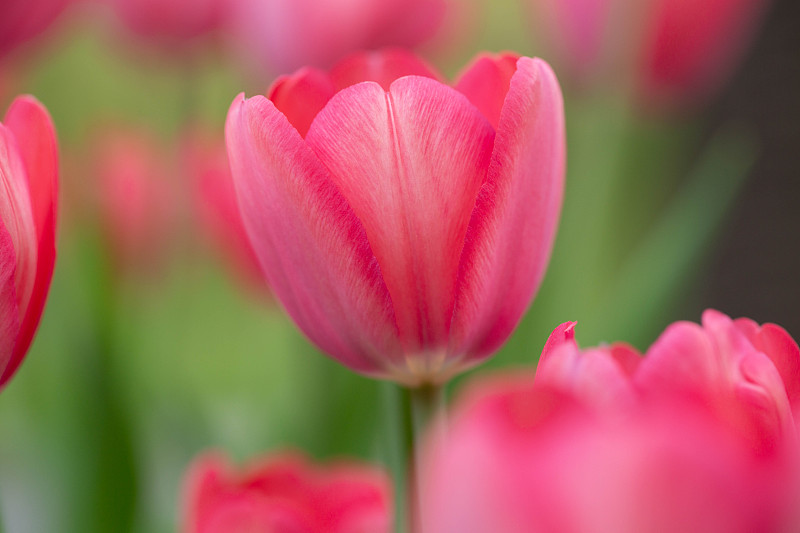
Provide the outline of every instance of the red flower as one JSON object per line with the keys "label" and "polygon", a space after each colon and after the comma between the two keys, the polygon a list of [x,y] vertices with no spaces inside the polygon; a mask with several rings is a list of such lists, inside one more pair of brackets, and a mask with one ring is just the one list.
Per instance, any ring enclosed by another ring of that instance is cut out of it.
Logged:
{"label": "red flower", "polygon": [[183,531],[189,533],[389,533],[392,521],[391,508],[391,493],[388,480],[381,472],[364,466],[349,464],[328,465],[322,468],[309,465],[302,456],[292,454],[262,458],[239,473],[221,455],[212,454],[199,457],[191,467],[185,486],[185,513]]}

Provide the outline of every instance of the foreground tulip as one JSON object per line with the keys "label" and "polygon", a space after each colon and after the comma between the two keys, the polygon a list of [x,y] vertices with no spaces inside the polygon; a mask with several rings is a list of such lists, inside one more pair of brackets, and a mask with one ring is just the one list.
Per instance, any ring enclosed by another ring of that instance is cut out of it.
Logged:
{"label": "foreground tulip", "polygon": [[194,463],[185,482],[185,511],[183,532],[188,533],[231,533],[238,532],[259,533],[389,533],[391,526],[391,493],[388,480],[380,471],[363,466],[351,464],[329,465],[323,468],[310,465],[299,455],[268,456],[238,473],[223,456],[213,454],[200,457]]}
{"label": "foreground tulip", "polygon": [[[243,51],[265,71],[283,73],[307,65],[327,67],[340,58],[358,49],[391,46],[413,47],[431,38],[442,24],[448,5],[447,0],[235,0],[236,7],[231,26],[236,38],[242,42]],[[458,2],[450,2],[452,9]]]}
{"label": "foreground tulip", "polygon": [[541,60],[509,55],[479,57],[450,88],[422,62],[397,50],[346,59],[328,74],[309,68],[275,82],[269,97],[236,98],[229,111],[226,128],[228,152],[244,223],[269,285],[303,332],[322,350],[356,371],[412,385],[440,382],[495,353],[516,326],[543,277],[553,242],[563,194],[564,134],[561,92],[551,69]]}
{"label": "foreground tulip", "polygon": [[49,114],[39,102],[28,96],[21,96],[12,103],[0,127],[0,178],[3,184],[0,202],[0,295],[2,302],[0,306],[0,390],[4,387],[20,365],[29,347],[39,323],[51,281],[55,258],[55,230],[58,178],[58,159],[55,132]]}
{"label": "foreground tulip", "polygon": [[448,437],[431,439],[424,463],[422,520],[425,533],[576,531],[591,533],[630,533],[646,531],[717,532],[786,532],[798,530],[798,448],[792,415],[783,409],[800,384],[798,349],[786,332],[774,325],[759,327],[747,320],[733,321],[718,313],[706,312],[702,326],[681,322],[670,327],[643,358],[623,344],[580,351],[574,341],[571,323],[557,329],[546,346],[536,376],[517,376],[482,382],[471,389],[448,422]]}

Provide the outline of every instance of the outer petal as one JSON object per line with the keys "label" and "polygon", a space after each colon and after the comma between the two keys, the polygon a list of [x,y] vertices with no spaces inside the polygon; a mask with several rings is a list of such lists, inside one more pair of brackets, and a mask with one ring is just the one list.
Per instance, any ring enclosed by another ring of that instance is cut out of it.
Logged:
{"label": "outer petal", "polygon": [[330,72],[330,76],[338,91],[362,81],[373,81],[379,84],[384,90],[388,91],[393,81],[403,76],[414,75],[440,80],[441,76],[432,67],[415,55],[403,49],[395,48],[390,48],[377,51],[365,51],[354,53],[338,63]]}
{"label": "outer petal", "polygon": [[759,326],[750,319],[738,319],[733,322],[739,330],[747,336],[755,348],[769,357],[779,371],[789,399],[793,405],[800,403],[800,349],[788,332],[778,325],[769,323]]}
{"label": "outer petal", "polygon": [[496,129],[500,120],[501,111],[507,95],[512,77],[516,71],[519,55],[511,53],[505,53],[494,55],[484,53],[475,58],[471,64],[461,73],[455,85],[456,89],[466,95],[469,100],[479,109]]}
{"label": "outer petal", "polygon": [[9,364],[13,356],[13,350],[19,334],[20,322],[15,285],[16,261],[16,255],[11,237],[0,220],[0,378],[0,389],[11,375]]}
{"label": "outer petal", "polygon": [[330,170],[337,185],[363,223],[392,298],[400,335],[407,353],[415,357],[407,361],[412,373],[423,379],[433,379],[443,362],[452,313],[458,264],[470,215],[488,164],[493,136],[491,126],[462,95],[440,83],[423,77],[405,77],[394,82],[388,94],[376,83],[363,83],[341,91],[318,116],[308,133],[307,141]]}
{"label": "outer petal", "polygon": [[0,378],[0,382],[8,378],[18,367],[29,347],[39,323],[49,290],[54,268],[56,252],[55,240],[58,196],[58,152],[56,136],[51,117],[45,108],[32,96],[21,96],[13,102],[5,117],[5,124],[14,134],[27,173],[33,217],[38,239],[37,261],[35,278],[30,300],[22,320],[21,330],[14,353],[14,357],[6,373]]}
{"label": "outer petal", "polygon": [[270,101],[260,96],[247,100],[241,95],[234,100],[229,112],[226,127],[228,153],[244,224],[268,282],[288,312],[306,335],[324,351],[356,370],[372,374],[384,374],[395,352],[396,329],[389,296],[362,226],[350,207],[334,185],[328,172],[306,145],[296,131]]}
{"label": "outer petal", "polygon": [[321,70],[310,67],[306,67],[291,75],[282,76],[274,82],[267,95],[278,110],[282,112],[301,135],[305,136],[311,124],[318,113],[327,103],[336,91],[329,75]]}
{"label": "outer petal", "polygon": [[542,279],[550,256],[563,197],[565,148],[563,102],[557,79],[544,61],[522,57],[518,62],[500,118],[491,165],[472,216],[459,269],[457,297],[451,334],[451,354],[467,354],[468,360],[477,361],[493,353],[511,333],[529,304]]}

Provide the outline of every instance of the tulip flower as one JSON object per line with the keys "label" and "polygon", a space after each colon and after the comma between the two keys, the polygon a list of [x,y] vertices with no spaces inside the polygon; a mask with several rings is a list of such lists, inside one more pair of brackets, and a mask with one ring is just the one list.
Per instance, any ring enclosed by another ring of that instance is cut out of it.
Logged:
{"label": "tulip flower", "polygon": [[414,47],[432,38],[444,21],[446,12],[457,3],[446,0],[236,0],[230,30],[241,43],[242,51],[264,71],[282,73],[307,65],[327,67],[342,57],[359,49],[392,46]]}
{"label": "tulip flower", "polygon": [[220,454],[207,454],[195,460],[185,482],[185,504],[183,531],[187,533],[226,533],[244,531],[251,533],[388,533],[392,527],[390,482],[382,472],[365,466],[344,463],[320,467],[309,465],[303,457],[295,454],[278,455],[260,459],[239,472]]}
{"label": "tulip flower", "polygon": [[44,107],[31,96],[21,96],[14,100],[0,125],[0,179],[3,185],[0,195],[0,283],[2,299],[0,322],[0,390],[6,385],[21,363],[29,347],[39,323],[51,281],[55,258],[55,227],[57,206],[58,172],[57,142],[51,118]]}
{"label": "tulip flower", "polygon": [[308,68],[276,81],[268,97],[236,98],[229,110],[226,133],[229,158],[245,227],[269,285],[301,330],[323,351],[356,371],[409,385],[436,384],[492,355],[512,332],[536,292],[548,262],[560,210],[564,183],[564,120],[560,88],[549,66],[541,60],[510,55],[480,56],[451,88],[417,58],[398,51],[384,51],[347,60],[328,73]]}
{"label": "tulip flower", "polygon": [[251,246],[242,221],[226,153],[224,144],[221,139],[217,143],[209,136],[197,133],[185,140],[182,149],[182,162],[194,192],[194,206],[199,225],[213,246],[219,250],[224,258],[228,259],[233,268],[248,285],[268,294],[268,289],[261,274],[259,263]]}
{"label": "tulip flower", "polygon": [[37,0],[33,2],[26,0],[4,0],[0,5],[0,59],[18,46],[42,33],[54,22],[71,0]]}
{"label": "tulip flower", "polygon": [[535,377],[523,375],[482,381],[473,386],[453,410],[446,439],[433,432],[423,460],[422,529],[425,533],[478,532],[580,531],[590,533],[631,533],[645,531],[717,532],[789,532],[800,528],[796,506],[800,491],[800,457],[792,414],[784,409],[800,383],[800,354],[794,341],[777,325],[758,326],[748,320],[733,321],[718,312],[705,312],[702,326],[682,322],[670,326],[643,358],[623,343],[580,351],[574,341],[573,324],[559,326],[546,345]]}
{"label": "tulip flower", "polygon": [[622,79],[632,79],[638,98],[644,102],[665,105],[703,99],[725,80],[753,33],[767,0],[593,0],[530,0],[537,26],[559,63],[574,77],[581,81],[598,77],[605,72],[614,72],[614,83],[621,79],[617,69],[623,69]]}
{"label": "tulip flower", "polygon": [[232,4],[232,0],[108,0],[112,6],[119,19],[129,31],[142,38],[170,45],[192,40],[207,34],[219,31],[225,23]]}
{"label": "tulip flower", "polygon": [[172,172],[170,164],[147,133],[134,131],[110,130],[103,133],[94,146],[94,172],[97,183],[95,201],[115,267],[147,270],[157,266],[164,254],[170,237],[174,232],[177,217],[175,196],[169,178]]}
{"label": "tulip flower", "polygon": [[776,443],[797,440],[795,414],[800,403],[800,349],[784,329],[774,324],[759,326],[749,319],[732,320],[722,313],[708,309],[703,315],[702,325],[679,321],[667,329],[642,357],[633,349],[623,344],[583,351],[579,350],[568,326],[562,325],[553,333],[542,355],[537,372],[537,381],[573,389],[576,393],[592,397],[595,404],[603,397],[621,398],[633,394],[649,396],[662,395],[695,399],[705,405],[713,407],[720,417],[729,419],[764,451],[777,449]]}

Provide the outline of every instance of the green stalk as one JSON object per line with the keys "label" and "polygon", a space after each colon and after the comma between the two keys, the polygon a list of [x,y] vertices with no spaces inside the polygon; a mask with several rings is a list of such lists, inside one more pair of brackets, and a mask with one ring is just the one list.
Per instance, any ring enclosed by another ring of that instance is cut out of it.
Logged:
{"label": "green stalk", "polygon": [[440,413],[444,413],[445,399],[443,385],[426,384],[409,390],[412,435],[409,440],[410,448],[407,454],[411,480],[408,484],[408,523],[415,525],[409,531],[419,533],[418,521],[422,513],[422,507],[425,503],[421,497],[421,477],[423,466],[421,462],[421,450],[428,431],[444,432],[445,424],[443,419],[435,419]]}

